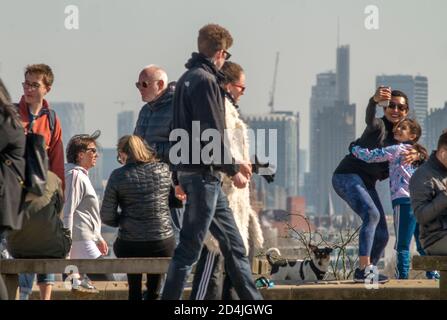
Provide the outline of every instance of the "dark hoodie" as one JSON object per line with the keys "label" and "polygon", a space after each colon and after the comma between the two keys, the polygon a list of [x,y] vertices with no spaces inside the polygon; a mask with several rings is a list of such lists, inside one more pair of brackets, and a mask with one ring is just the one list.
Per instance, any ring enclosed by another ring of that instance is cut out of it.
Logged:
{"label": "dark hoodie", "polygon": [[170,148],[169,136],[172,129],[173,121],[173,99],[175,87],[171,83],[162,95],[157,99],[144,105],[140,110],[134,133],[144,139],[147,143],[156,153],[158,158],[165,163],[169,163],[169,146]]}
{"label": "dark hoodie", "polygon": [[[210,59],[199,53],[194,53],[185,66],[188,70],[184,73],[177,83],[174,98],[174,123],[173,128],[186,130],[188,137],[187,141],[189,145],[188,161],[183,161],[179,164],[174,165],[173,169],[177,171],[188,171],[209,169],[211,165],[214,169],[219,170],[231,176],[235,175],[239,170],[239,166],[235,164],[230,152],[224,145],[225,113],[224,92],[221,87],[224,76],[216,67]],[[212,154],[211,161],[205,163],[200,155],[202,148],[208,144],[208,141],[200,141],[200,152],[192,148],[193,136],[193,121],[200,121],[200,137],[206,129],[216,129],[220,134],[220,140],[221,152],[220,156],[216,154]],[[224,158],[225,153],[228,158]]]}

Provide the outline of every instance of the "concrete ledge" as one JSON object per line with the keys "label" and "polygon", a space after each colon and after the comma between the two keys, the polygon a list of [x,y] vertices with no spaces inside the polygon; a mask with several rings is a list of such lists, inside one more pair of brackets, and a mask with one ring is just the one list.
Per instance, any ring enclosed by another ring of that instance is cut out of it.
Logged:
{"label": "concrete ledge", "polygon": [[[439,298],[439,282],[432,280],[391,280],[389,283],[379,286],[379,289],[366,289],[363,284],[356,284],[351,281],[329,282],[318,284],[296,285],[277,285],[273,288],[260,290],[266,300],[433,300]],[[63,283],[58,282],[53,288],[53,300],[127,300],[127,282],[94,282],[99,292],[98,294],[81,297],[75,295],[69,290],[64,287]],[[37,286],[34,286],[31,299],[39,299],[39,292]],[[191,288],[186,288],[184,294],[184,299],[188,299]]]}

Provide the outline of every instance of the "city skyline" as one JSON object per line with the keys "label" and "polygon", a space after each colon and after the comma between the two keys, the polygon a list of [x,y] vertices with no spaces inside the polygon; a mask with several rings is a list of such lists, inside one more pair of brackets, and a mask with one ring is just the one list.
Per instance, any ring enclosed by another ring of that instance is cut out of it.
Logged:
{"label": "city skyline", "polygon": [[[151,62],[165,67],[171,80],[176,80],[184,71],[184,64],[195,48],[198,29],[206,23],[215,22],[227,27],[234,36],[235,41],[231,51],[234,60],[243,66],[247,75],[247,91],[240,104],[245,113],[267,112],[276,52],[280,54],[274,109],[300,112],[301,128],[300,146],[304,149],[309,148],[309,99],[316,74],[333,70],[336,63],[333,52],[339,43],[350,45],[350,103],[356,103],[357,137],[364,127],[363,115],[368,99],[374,91],[375,77],[381,74],[422,74],[430,80],[429,109],[442,107],[447,98],[443,88],[446,74],[447,41],[443,35],[447,23],[442,14],[447,11],[447,2],[438,0],[431,1],[430,6],[398,0],[391,2],[377,1],[376,5],[380,12],[380,26],[378,30],[365,29],[365,10],[370,1],[356,0],[327,1],[285,0],[280,2],[258,1],[239,2],[231,0],[220,6],[218,2],[198,0],[191,4],[178,1],[156,4],[145,1],[126,2],[122,1],[49,1],[33,2],[0,0],[0,36],[7,41],[11,50],[3,50],[0,56],[0,74],[16,102],[20,97],[24,66],[30,63],[45,62],[52,66],[55,72],[55,83],[52,91],[48,96],[49,101],[78,101],[85,104],[86,122],[85,130],[90,133],[99,128],[103,133],[101,143],[106,147],[115,146],[117,112],[124,110],[115,101],[123,101],[124,108],[137,112],[143,104],[134,85],[140,69]],[[80,29],[71,31],[64,29],[64,7],[70,4],[79,6]],[[28,31],[34,29],[37,24],[41,35],[30,36]],[[340,20],[340,35],[337,41],[337,20]],[[395,21],[396,12],[401,13],[402,19]]]}

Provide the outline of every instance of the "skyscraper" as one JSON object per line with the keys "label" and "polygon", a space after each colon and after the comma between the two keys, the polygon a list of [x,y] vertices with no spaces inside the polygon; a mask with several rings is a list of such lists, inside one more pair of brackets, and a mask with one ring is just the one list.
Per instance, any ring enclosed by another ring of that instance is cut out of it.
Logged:
{"label": "skyscraper", "polygon": [[316,84],[312,87],[312,93],[310,101],[311,124],[310,141],[310,174],[307,180],[308,184],[304,193],[307,201],[316,215],[327,214],[331,211],[342,213],[346,211],[346,206],[339,197],[335,195],[331,185],[332,174],[339,162],[346,154],[349,143],[355,139],[355,105],[349,103],[349,79],[350,61],[349,46],[342,46],[337,48],[337,60],[336,73],[330,72],[317,74]]}
{"label": "skyscraper", "polygon": [[398,75],[381,75],[376,77],[376,87],[381,85],[390,86],[392,90],[399,90],[404,92],[408,97],[410,108],[410,116],[415,118],[418,121],[422,128],[422,135],[421,142],[425,144],[425,135],[426,137],[425,124],[426,118],[428,111],[428,79],[424,76]]}
{"label": "skyscraper", "polygon": [[135,126],[134,113],[133,111],[124,111],[119,113],[118,112],[117,121],[117,127],[118,139],[123,136],[126,135],[133,134]]}
{"label": "skyscraper", "polygon": [[350,70],[350,56],[349,45],[344,46],[337,47],[336,78],[336,90],[337,100],[349,105],[350,98],[349,100]]}
{"label": "skyscraper", "polygon": [[67,146],[69,140],[76,134],[81,134],[85,133],[85,109],[83,103],[71,102],[52,102],[51,106],[55,111],[60,120],[62,131],[62,137],[64,148]]}
{"label": "skyscraper", "polygon": [[337,100],[333,108],[327,108],[320,112],[316,119],[316,125],[317,129],[315,139],[317,143],[315,146],[316,158],[314,165],[313,163],[315,182],[312,191],[314,195],[314,207],[317,215],[328,215],[332,205],[335,213],[346,213],[346,205],[334,192],[332,186],[332,174],[339,163],[347,153],[349,143],[355,140],[355,104],[347,104]]}
{"label": "skyscraper", "polygon": [[[267,185],[265,181],[262,177],[255,177],[256,187],[260,190],[266,190],[265,194],[267,199],[266,204],[267,208],[278,209],[286,209],[286,198],[289,196],[298,196],[299,187],[299,115],[292,112],[284,112],[278,111],[273,113],[260,115],[248,115],[243,117],[255,134],[258,145],[256,152],[263,152],[259,148],[259,143],[265,142],[265,155],[270,158],[275,147],[276,147],[276,163],[271,163],[276,169],[275,182]],[[276,130],[277,139],[270,145],[268,136],[270,130]],[[256,130],[265,130],[264,134],[260,131]],[[252,145],[255,142],[251,141]]]}

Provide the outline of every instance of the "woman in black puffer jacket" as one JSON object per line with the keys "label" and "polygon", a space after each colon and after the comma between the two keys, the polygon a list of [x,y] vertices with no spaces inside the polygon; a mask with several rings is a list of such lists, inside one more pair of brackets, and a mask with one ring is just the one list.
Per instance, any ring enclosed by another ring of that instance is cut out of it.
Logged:
{"label": "woman in black puffer jacket", "polygon": [[[118,161],[125,166],[113,171],[110,177],[106,188],[101,210],[101,218],[103,223],[113,227],[119,227],[118,237],[114,245],[114,252],[117,257],[172,257],[175,247],[175,240],[172,228],[168,200],[171,182],[171,175],[168,165],[158,161],[140,137],[132,135],[122,137],[118,144]],[[129,300],[142,300],[141,288],[142,274],[128,274],[129,292]],[[157,299],[162,275],[147,275],[147,299]],[[120,206],[121,212],[117,211]]]}

